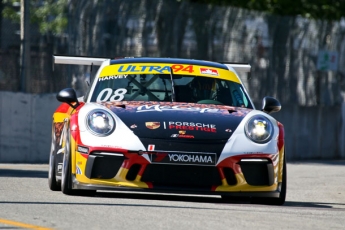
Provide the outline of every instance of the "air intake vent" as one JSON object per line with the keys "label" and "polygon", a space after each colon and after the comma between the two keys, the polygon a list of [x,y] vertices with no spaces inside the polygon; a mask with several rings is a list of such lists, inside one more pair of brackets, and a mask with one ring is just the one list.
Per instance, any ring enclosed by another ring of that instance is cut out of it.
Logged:
{"label": "air intake vent", "polygon": [[141,165],[137,164],[135,164],[131,166],[126,176],[126,179],[130,181],[136,180],[135,179],[141,168]]}
{"label": "air intake vent", "polygon": [[89,178],[110,179],[114,177],[120,168],[124,160],[124,156],[110,156],[106,155],[102,156],[98,155],[90,155],[88,159],[86,167],[85,176]]}
{"label": "air intake vent", "polygon": [[245,179],[249,185],[260,186],[265,186],[265,185],[269,186],[273,185],[274,181],[274,171],[272,163],[266,160],[267,161],[241,161],[240,163],[241,169],[245,178]]}
{"label": "air intake vent", "polygon": [[231,168],[223,168],[223,173],[227,181],[228,185],[235,185],[237,184],[237,180],[233,171]]}

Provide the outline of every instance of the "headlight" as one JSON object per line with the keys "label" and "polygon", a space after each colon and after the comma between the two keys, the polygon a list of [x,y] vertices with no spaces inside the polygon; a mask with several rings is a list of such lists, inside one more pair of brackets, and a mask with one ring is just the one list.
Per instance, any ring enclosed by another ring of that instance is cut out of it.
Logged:
{"label": "headlight", "polygon": [[273,125],[269,119],[263,116],[257,115],[258,116],[254,116],[246,123],[245,128],[245,130],[246,136],[254,142],[259,143],[265,143],[271,140],[273,133]]}
{"label": "headlight", "polygon": [[107,112],[103,110],[98,109],[90,112],[87,116],[86,122],[87,124],[88,129],[90,130],[92,134],[99,136],[106,136],[108,135],[114,130],[115,126],[115,122],[112,116]]}

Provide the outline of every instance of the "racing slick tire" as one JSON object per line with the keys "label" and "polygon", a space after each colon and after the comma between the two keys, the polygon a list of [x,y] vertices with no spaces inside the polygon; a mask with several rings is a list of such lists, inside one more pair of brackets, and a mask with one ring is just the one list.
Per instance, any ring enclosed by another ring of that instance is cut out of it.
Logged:
{"label": "racing slick tire", "polygon": [[69,130],[68,130],[65,143],[64,150],[63,164],[62,171],[61,189],[62,193],[63,193],[67,195],[73,195],[72,188],[72,183],[71,164],[71,154],[70,134]]}
{"label": "racing slick tire", "polygon": [[56,166],[55,159],[52,153],[51,155],[50,155],[49,164],[48,182],[48,183],[50,190],[55,191],[60,191],[61,189],[61,183],[56,180]]}
{"label": "racing slick tire", "polygon": [[56,141],[55,133],[55,129],[53,125],[52,132],[51,151],[50,150],[49,164],[48,181],[48,185],[51,191],[60,191],[61,189],[61,181],[57,181],[56,176],[56,163],[54,154],[55,150],[55,139]]}
{"label": "racing slick tire", "polygon": [[265,198],[267,197],[259,198],[252,198],[251,203],[256,204],[276,205],[282,205],[285,203],[287,186],[287,171],[285,154],[284,153],[283,171],[281,189],[280,194],[278,198]]}
{"label": "racing slick tire", "polygon": [[86,190],[72,189],[72,183],[71,162],[71,154],[70,131],[68,130],[66,139],[64,155],[63,162],[62,176],[61,187],[61,192],[67,195],[74,195],[89,196],[93,196],[96,194],[96,190]]}

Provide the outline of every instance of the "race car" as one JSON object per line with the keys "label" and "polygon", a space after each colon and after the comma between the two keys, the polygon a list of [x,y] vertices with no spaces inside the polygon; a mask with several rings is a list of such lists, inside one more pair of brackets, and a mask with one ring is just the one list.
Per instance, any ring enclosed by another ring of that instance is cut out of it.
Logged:
{"label": "race car", "polygon": [[53,56],[55,64],[65,64],[99,66],[93,80],[84,96],[78,98],[74,89],[68,88],[61,90],[57,95],[57,100],[62,102],[53,114],[51,151],[50,152],[48,184],[50,189],[54,191],[60,190],[66,195],[94,195],[97,190],[109,190],[219,195],[226,200],[246,197],[254,203],[283,205],[286,197],[286,164],[284,146],[284,126],[269,114],[281,110],[281,105],[277,99],[267,96],[263,98],[262,108],[256,110],[239,76],[239,72],[250,72],[250,64],[222,63],[191,59],[135,57],[112,59],[87,57]]}

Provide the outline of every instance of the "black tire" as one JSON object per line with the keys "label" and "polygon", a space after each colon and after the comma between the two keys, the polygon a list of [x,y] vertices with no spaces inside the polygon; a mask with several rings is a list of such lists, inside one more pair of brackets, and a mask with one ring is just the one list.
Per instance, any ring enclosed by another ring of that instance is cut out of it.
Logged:
{"label": "black tire", "polygon": [[66,131],[66,139],[64,152],[63,165],[62,172],[61,189],[62,193],[66,194],[67,195],[73,195],[72,184],[71,164],[71,154],[70,147],[71,149],[70,142],[70,135],[69,128],[67,133]]}
{"label": "black tire", "polygon": [[55,191],[61,191],[61,183],[59,183],[56,179],[56,166],[55,159],[52,153],[50,155],[49,165],[48,182],[48,183],[50,190]]}
{"label": "black tire", "polygon": [[278,198],[252,198],[251,204],[252,203],[257,204],[276,205],[282,205],[285,203],[287,186],[287,174],[286,159],[284,154],[283,170],[282,181],[280,194]]}
{"label": "black tire", "polygon": [[50,190],[55,191],[60,191],[61,189],[61,182],[56,180],[56,168],[55,153],[55,149],[56,141],[54,123],[52,126],[52,137],[50,154],[49,161],[48,183]]}

